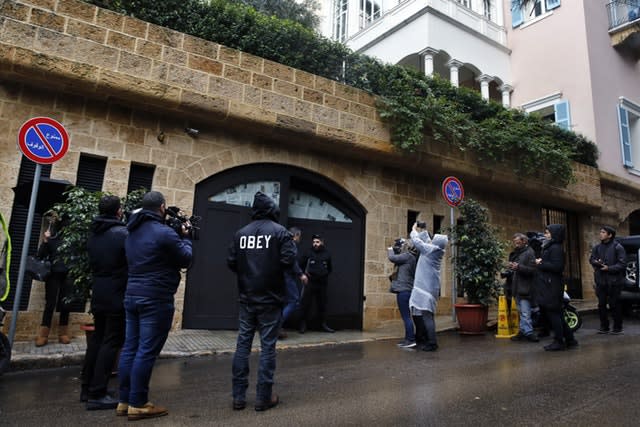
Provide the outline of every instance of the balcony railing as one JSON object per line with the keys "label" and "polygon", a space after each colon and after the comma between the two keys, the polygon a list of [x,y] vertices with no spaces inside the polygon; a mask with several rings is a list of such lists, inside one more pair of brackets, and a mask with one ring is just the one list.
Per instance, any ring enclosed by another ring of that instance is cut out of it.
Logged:
{"label": "balcony railing", "polygon": [[640,21],[640,0],[615,0],[607,4],[608,17],[609,19],[609,30],[635,21]]}

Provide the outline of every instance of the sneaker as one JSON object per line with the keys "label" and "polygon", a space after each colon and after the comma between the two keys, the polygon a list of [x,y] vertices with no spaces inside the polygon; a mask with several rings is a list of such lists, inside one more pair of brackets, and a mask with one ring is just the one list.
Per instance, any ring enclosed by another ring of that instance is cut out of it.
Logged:
{"label": "sneaker", "polygon": [[274,407],[278,405],[279,403],[279,398],[278,394],[273,393],[270,401],[266,402],[261,401],[257,401],[254,407],[255,411],[265,411]]}
{"label": "sneaker", "polygon": [[530,342],[539,342],[539,338],[537,337],[535,333],[533,333],[525,336],[525,339]]}
{"label": "sneaker", "polygon": [[579,345],[578,341],[574,339],[573,340],[567,341],[566,344],[566,348],[568,349],[577,348]]}
{"label": "sneaker", "polygon": [[151,402],[147,402],[144,406],[138,407],[128,406],[128,411],[127,413],[129,421],[134,421],[138,420],[158,417],[168,415],[168,411],[166,408],[152,404]]}
{"label": "sneaker", "polygon": [[619,335],[623,334],[623,330],[621,329],[615,329],[610,333],[613,335]]}
{"label": "sneaker", "polygon": [[127,416],[128,412],[128,403],[123,402],[119,402],[116,408],[116,416]]}
{"label": "sneaker", "polygon": [[550,344],[546,346],[544,346],[544,350],[547,351],[564,351],[566,348],[564,344],[556,341],[555,341]]}
{"label": "sneaker", "polygon": [[246,401],[244,400],[238,400],[234,399],[233,402],[233,410],[244,410],[246,406]]}
{"label": "sneaker", "polygon": [[609,328],[601,328],[599,329],[598,329],[597,333],[600,334],[608,334],[610,332]]}
{"label": "sneaker", "polygon": [[89,398],[86,407],[87,410],[101,410],[116,409],[119,403],[117,399],[107,394],[99,399],[95,399]]}
{"label": "sneaker", "polygon": [[523,333],[518,333],[518,334],[511,337],[510,340],[515,342],[520,341],[522,341],[526,339],[525,335],[521,334]]}
{"label": "sneaker", "polygon": [[434,352],[438,349],[438,345],[436,344],[426,344],[420,349],[423,351],[430,352]]}
{"label": "sneaker", "polygon": [[399,347],[402,348],[412,348],[416,346],[416,343],[417,342],[413,341],[406,340],[396,345]]}

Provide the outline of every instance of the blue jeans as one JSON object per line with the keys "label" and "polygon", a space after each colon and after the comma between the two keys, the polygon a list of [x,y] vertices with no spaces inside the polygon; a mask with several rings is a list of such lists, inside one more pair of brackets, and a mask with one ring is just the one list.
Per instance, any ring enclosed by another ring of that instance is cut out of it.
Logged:
{"label": "blue jeans", "polygon": [[285,280],[287,299],[287,303],[283,310],[282,317],[282,323],[286,322],[291,315],[298,307],[300,295],[298,287],[298,282],[295,273],[291,273],[287,272],[285,275]]}
{"label": "blue jeans", "polygon": [[121,352],[119,364],[119,400],[135,407],[141,407],[149,401],[148,396],[149,384],[154,364],[167,338],[172,323],[174,312],[174,305],[173,301],[160,300],[148,297],[126,296],[124,302],[126,317],[126,332],[124,345]]}
{"label": "blue jeans", "polygon": [[411,291],[402,291],[397,294],[397,303],[404,325],[405,331],[405,335],[404,337],[406,341],[415,341],[415,336],[413,320],[411,314],[409,306],[409,302],[411,294]]}
{"label": "blue jeans", "polygon": [[276,347],[282,311],[281,307],[277,305],[264,305],[239,303],[239,328],[236,349],[232,364],[232,371],[233,399],[239,401],[246,401],[246,391],[248,387],[249,360],[254,335],[257,329],[260,335],[261,347],[256,394],[256,400],[260,402],[270,402],[274,375],[276,367]]}
{"label": "blue jeans", "polygon": [[521,297],[516,297],[516,301],[519,314],[520,318],[519,321],[519,329],[521,334],[526,336],[532,334],[533,330],[531,314],[531,303],[529,299],[519,298]]}

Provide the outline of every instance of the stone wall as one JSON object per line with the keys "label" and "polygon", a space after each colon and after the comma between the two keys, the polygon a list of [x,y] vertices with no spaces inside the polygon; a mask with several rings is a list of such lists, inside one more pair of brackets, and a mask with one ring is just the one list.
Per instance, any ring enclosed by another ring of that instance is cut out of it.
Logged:
{"label": "stone wall", "polygon": [[[445,216],[444,224],[449,224],[449,209],[440,196],[440,185],[445,175],[458,175],[465,183],[466,194],[489,207],[493,223],[500,226],[505,242],[514,232],[541,228],[540,208],[550,206],[584,213],[585,224],[590,224],[589,216],[603,204],[598,170],[575,164],[576,181],[566,188],[557,187],[542,175],[536,179],[519,179],[507,165],[481,164],[472,154],[428,141],[421,151],[408,155],[395,151],[389,141],[388,131],[377,115],[374,98],[365,92],[251,55],[73,0],[0,1],[0,206],[11,207],[21,157],[14,142],[20,125],[33,116],[50,116],[64,124],[70,134],[71,146],[67,156],[53,166],[51,177],[75,182],[80,153],[108,157],[103,189],[122,196],[126,191],[130,162],[156,165],[153,188],[164,193],[169,204],[191,208],[196,183],[232,167],[254,163],[271,162],[298,166],[324,175],[353,195],[367,209],[364,285],[365,302],[364,323],[366,329],[399,317],[394,296],[387,291],[391,265],[386,258],[386,247],[397,237],[405,234],[408,210],[418,211],[429,224],[433,215]],[[25,339],[36,332],[42,305],[42,296],[34,286],[28,311],[21,319],[18,336]],[[443,271],[443,296],[440,311],[451,309],[450,250]],[[180,327],[185,288],[179,287],[175,328]],[[183,132],[186,126],[198,127],[200,134],[194,139]],[[76,324],[85,318],[80,314],[72,319]]]}

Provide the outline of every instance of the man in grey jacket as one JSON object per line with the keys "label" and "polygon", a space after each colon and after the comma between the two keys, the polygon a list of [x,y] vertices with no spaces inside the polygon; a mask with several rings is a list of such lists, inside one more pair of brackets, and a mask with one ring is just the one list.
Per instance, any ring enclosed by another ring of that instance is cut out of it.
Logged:
{"label": "man in grey jacket", "polygon": [[528,246],[528,240],[527,236],[521,233],[516,233],[513,237],[514,250],[509,257],[508,269],[512,272],[512,295],[515,296],[520,318],[518,334],[510,338],[513,341],[523,341],[538,342],[539,340],[533,329],[531,317],[531,309],[534,292],[533,288],[536,270],[535,261],[535,254],[532,248]]}

